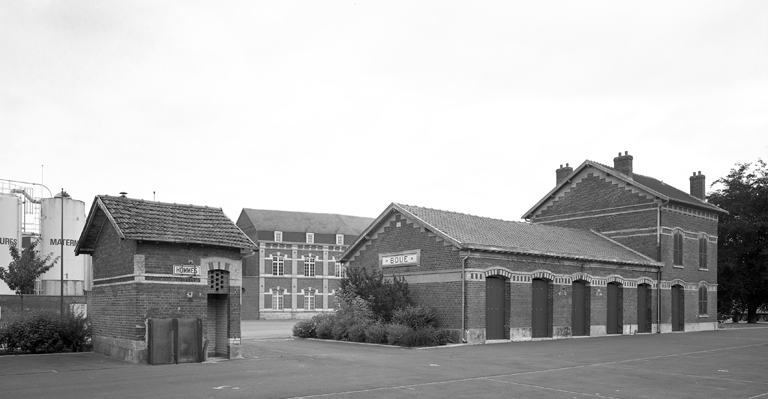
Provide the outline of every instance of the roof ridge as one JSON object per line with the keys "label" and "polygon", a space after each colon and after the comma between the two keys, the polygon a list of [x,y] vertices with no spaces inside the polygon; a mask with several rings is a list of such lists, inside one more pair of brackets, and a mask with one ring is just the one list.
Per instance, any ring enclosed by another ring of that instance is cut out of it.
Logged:
{"label": "roof ridge", "polygon": [[174,206],[183,206],[203,209],[224,210],[220,207],[213,207],[204,205],[186,204],[178,203],[174,203],[159,201],[154,201],[142,199],[127,197],[120,196],[102,195],[97,195],[97,197],[102,198],[106,197],[107,198],[119,200],[125,200],[137,202],[142,202],[152,204]]}
{"label": "roof ridge", "polygon": [[301,211],[292,211],[272,209],[250,208],[243,208],[244,211],[260,211],[275,212],[279,212],[293,214],[315,214],[320,215],[339,216],[352,217],[370,219],[375,219],[370,217],[364,216],[351,215],[338,213],[323,212]]}
{"label": "roof ridge", "polygon": [[434,208],[425,207],[414,205],[404,204],[400,203],[396,203],[397,205],[402,206],[418,208],[422,209],[454,214],[469,216],[482,219],[494,220],[511,223],[516,223],[529,225],[530,223],[523,221],[516,221],[490,217],[475,215],[467,213],[452,211],[445,210]]}

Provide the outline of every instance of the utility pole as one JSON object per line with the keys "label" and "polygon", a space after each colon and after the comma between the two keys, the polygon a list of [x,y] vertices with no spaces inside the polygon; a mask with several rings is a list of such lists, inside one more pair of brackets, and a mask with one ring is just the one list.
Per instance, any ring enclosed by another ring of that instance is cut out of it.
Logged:
{"label": "utility pole", "polygon": [[60,319],[63,320],[64,314],[64,296],[63,292],[64,284],[64,194],[64,190],[62,187],[60,196],[61,198],[61,235],[60,246],[61,250],[60,279]]}

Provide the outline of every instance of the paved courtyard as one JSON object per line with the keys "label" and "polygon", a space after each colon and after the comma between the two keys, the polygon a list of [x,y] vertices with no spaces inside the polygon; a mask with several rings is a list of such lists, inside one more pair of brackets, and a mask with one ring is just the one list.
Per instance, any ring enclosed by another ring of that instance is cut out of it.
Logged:
{"label": "paved courtyard", "polygon": [[620,336],[433,348],[412,350],[390,347],[310,340],[298,340],[285,337],[283,327],[274,326],[277,334],[244,333],[245,359],[212,363],[159,366],[142,366],[123,363],[93,353],[0,357],[0,391],[3,397],[24,398],[52,397],[66,398],[464,398],[768,398],[768,328],[735,328],[706,332]]}

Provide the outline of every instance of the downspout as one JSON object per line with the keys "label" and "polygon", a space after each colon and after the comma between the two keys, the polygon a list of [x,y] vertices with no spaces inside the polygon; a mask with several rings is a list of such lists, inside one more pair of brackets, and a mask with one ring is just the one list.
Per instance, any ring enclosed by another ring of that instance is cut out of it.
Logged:
{"label": "downspout", "polygon": [[472,250],[468,250],[467,255],[462,258],[462,275],[461,279],[462,283],[462,295],[461,318],[461,326],[462,344],[467,342],[466,336],[465,325],[465,308],[466,304],[465,287],[466,281],[465,276],[466,262],[470,255],[471,251]]}
{"label": "downspout", "polygon": [[[660,319],[661,303],[661,286],[662,270],[663,266],[660,266],[657,273],[657,333],[661,333]],[[661,200],[657,209],[657,261],[661,263],[661,210],[665,203]],[[665,202],[668,203],[669,199]]]}

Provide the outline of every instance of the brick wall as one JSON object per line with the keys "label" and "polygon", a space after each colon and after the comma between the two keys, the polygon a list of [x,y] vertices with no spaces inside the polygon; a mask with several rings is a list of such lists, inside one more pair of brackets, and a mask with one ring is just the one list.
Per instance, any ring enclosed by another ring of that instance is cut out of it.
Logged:
{"label": "brick wall", "polygon": [[616,183],[589,171],[585,177],[572,186],[566,195],[554,201],[548,206],[541,210],[537,217],[546,217],[592,211],[600,209],[634,206],[640,204],[652,204],[653,200],[633,192],[627,186],[621,187]]}
{"label": "brick wall", "polygon": [[134,254],[136,254],[136,242],[133,240],[124,240],[120,238],[111,223],[106,223],[94,247],[94,252],[92,256],[93,272],[93,278],[95,279],[133,274],[134,270]]}

